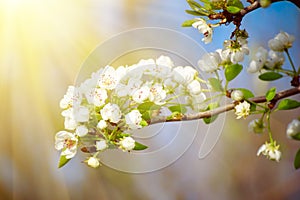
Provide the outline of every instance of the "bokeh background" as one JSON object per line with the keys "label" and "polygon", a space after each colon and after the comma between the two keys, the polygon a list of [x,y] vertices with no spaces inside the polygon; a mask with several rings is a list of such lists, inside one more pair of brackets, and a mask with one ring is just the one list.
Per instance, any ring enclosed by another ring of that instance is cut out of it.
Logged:
{"label": "bokeh background", "polygon": [[[80,154],[62,169],[57,169],[59,154],[54,148],[54,134],[64,127],[58,104],[68,85],[73,84],[84,60],[97,45],[114,35],[133,28],[150,27],[158,27],[169,28],[186,34],[201,43],[201,35],[194,29],[180,27],[182,21],[192,18],[183,11],[188,8],[186,1],[163,0],[79,0],[75,1],[67,0],[0,0],[0,7],[0,187],[0,199],[99,199],[108,200],[141,199],[183,200],[212,199],[300,199],[300,171],[293,170],[293,157],[300,146],[300,142],[286,140],[285,131],[287,123],[299,115],[299,109],[294,111],[284,111],[273,116],[272,123],[276,140],[280,141],[283,153],[283,157],[279,164],[256,156],[257,149],[267,139],[267,135],[255,135],[247,132],[247,124],[254,116],[246,120],[236,120],[232,113],[227,114],[224,128],[218,143],[210,154],[204,159],[198,160],[199,147],[203,138],[201,131],[192,145],[179,160],[170,166],[158,171],[136,175],[119,172],[104,166],[96,170],[86,167],[82,162],[84,155]],[[287,31],[297,38],[290,53],[299,67],[300,61],[300,13],[297,7],[287,2],[279,2],[266,9],[259,9],[246,16],[243,23],[250,35],[249,44],[254,50],[259,45],[267,46],[267,40],[273,37],[281,30]],[[233,85],[252,89],[260,96],[271,85],[256,80],[256,75],[243,74]],[[222,47],[222,40],[227,39],[233,26],[219,28],[215,30],[213,43],[205,46],[208,52]],[[289,87],[288,78],[274,83],[280,90]]]}

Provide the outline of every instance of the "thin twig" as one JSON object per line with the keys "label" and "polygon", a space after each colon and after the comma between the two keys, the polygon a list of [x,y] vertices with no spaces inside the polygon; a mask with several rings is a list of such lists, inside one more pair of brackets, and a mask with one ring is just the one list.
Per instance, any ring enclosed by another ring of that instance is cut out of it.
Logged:
{"label": "thin twig", "polygon": [[[228,111],[233,110],[236,104],[234,101],[233,103],[227,104],[221,107],[217,108],[213,110],[201,112],[200,113],[181,115],[183,116],[179,119],[180,118],[169,119],[168,120],[166,116],[158,116],[152,119],[151,120],[150,125],[153,124],[165,122],[184,121],[196,120],[200,119],[214,116]],[[273,105],[274,104],[281,99],[299,94],[300,94],[300,86],[298,86],[290,89],[278,92],[272,101]],[[263,103],[267,101],[265,97],[266,96],[257,96],[259,97],[254,97],[249,99],[249,101],[257,103]]]}

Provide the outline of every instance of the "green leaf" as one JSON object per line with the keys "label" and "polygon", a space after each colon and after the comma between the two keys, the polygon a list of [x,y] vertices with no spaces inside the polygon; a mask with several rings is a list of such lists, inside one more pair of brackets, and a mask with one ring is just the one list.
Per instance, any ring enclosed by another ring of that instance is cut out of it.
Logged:
{"label": "green leaf", "polygon": [[294,161],[294,165],[295,169],[299,169],[300,167],[300,149],[299,149],[296,154]]}
{"label": "green leaf", "polygon": [[208,79],[209,83],[214,91],[222,91],[224,90],[219,79],[215,78],[210,78]]}
{"label": "green leaf", "polygon": [[[206,16],[206,14],[202,14],[202,13],[191,10],[185,10],[185,12],[191,15],[198,16]],[[184,27],[185,27],[185,26],[184,25]]]}
{"label": "green leaf", "polygon": [[[217,118],[219,116],[217,115],[214,116],[205,118],[203,118],[203,121],[207,124],[214,122]],[[214,103],[210,103],[207,108],[206,110],[212,110],[218,107],[219,107],[219,103],[217,102],[212,102]]]}
{"label": "green leaf", "polygon": [[243,67],[242,65],[238,64],[230,64],[232,65],[227,65],[225,69],[225,77],[228,82],[232,80],[237,77],[240,72],[242,71]]}
{"label": "green leaf", "polygon": [[142,113],[146,111],[153,110],[158,110],[162,107],[161,106],[154,104],[156,103],[150,102],[145,102],[141,104],[136,108]]}
{"label": "green leaf", "polygon": [[259,75],[259,79],[260,79],[264,81],[271,81],[279,79],[283,77],[281,74],[274,72],[267,72]]}
{"label": "green leaf", "polygon": [[241,90],[239,91],[243,92],[244,98],[247,99],[254,97],[254,95],[250,90],[243,88],[234,88],[234,90]]}
{"label": "green leaf", "polygon": [[187,0],[187,1],[189,5],[192,9],[193,10],[198,13],[204,16],[208,16],[210,13],[198,3],[192,0]]}
{"label": "green leaf", "polygon": [[299,102],[295,100],[289,99],[285,99],[281,101],[280,101],[277,108],[279,110],[287,110],[294,109],[300,107],[300,102]]}
{"label": "green leaf", "polygon": [[187,0],[187,2],[192,9],[194,10],[194,8],[202,8],[202,6],[198,3],[192,0]]}
{"label": "green leaf", "polygon": [[183,113],[183,114],[187,112],[187,111],[186,107],[180,104],[179,104],[177,105],[176,105],[168,107],[171,112],[176,112]]}
{"label": "green leaf", "polygon": [[273,87],[267,91],[266,95],[266,99],[267,101],[271,101],[273,98],[274,100],[274,98],[276,95],[276,87]]}
{"label": "green leaf", "polygon": [[59,160],[58,167],[59,168],[63,167],[64,165],[68,163],[71,159],[67,159],[65,155],[61,155]]}
{"label": "green leaf", "polygon": [[233,6],[238,8],[243,9],[244,7],[243,3],[239,0],[228,0],[227,2],[227,6]]}
{"label": "green leaf", "polygon": [[148,147],[138,142],[135,142],[135,146],[133,150],[143,150],[148,148]]}
{"label": "green leaf", "polygon": [[229,13],[235,14],[239,12],[240,12],[241,9],[237,7],[233,6],[227,6],[226,9]]}
{"label": "green leaf", "polygon": [[143,127],[148,126],[147,120],[146,122],[144,119],[140,122],[140,125]]}
{"label": "green leaf", "polygon": [[192,20],[187,20],[182,23],[182,27],[191,27],[193,23],[197,21],[196,19],[190,19]]}

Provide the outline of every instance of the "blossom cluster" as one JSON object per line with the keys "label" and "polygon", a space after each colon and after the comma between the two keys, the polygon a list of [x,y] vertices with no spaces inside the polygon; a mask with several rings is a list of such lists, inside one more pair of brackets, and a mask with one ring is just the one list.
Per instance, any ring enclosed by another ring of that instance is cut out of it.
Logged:
{"label": "blossom cluster", "polygon": [[220,69],[221,66],[226,66],[226,65],[238,63],[243,61],[245,56],[249,54],[249,51],[247,39],[243,37],[238,37],[237,39],[233,40],[225,40],[223,45],[223,49],[218,49],[214,52],[211,52],[203,55],[201,59],[198,61],[198,65],[201,71],[211,73],[215,72]]}
{"label": "blossom cluster", "polygon": [[281,32],[277,34],[274,38],[268,41],[269,48],[270,48],[269,52],[263,47],[258,48],[256,53],[250,63],[247,69],[248,73],[254,73],[260,71],[264,67],[269,70],[276,69],[280,69],[282,66],[285,60],[283,53],[283,51],[287,50],[288,48],[292,47],[292,44],[295,39],[294,36],[287,34],[289,33],[283,32],[281,30]]}
{"label": "blossom cluster", "polygon": [[60,106],[63,110],[61,114],[65,118],[64,125],[65,130],[60,131],[56,134],[55,148],[61,151],[61,156],[66,160],[73,158],[76,154],[79,146],[83,152],[90,153],[90,157],[85,161],[90,167],[97,167],[100,165],[98,157],[99,153],[107,149],[114,148],[118,148],[123,151],[140,150],[145,149],[146,146],[135,141],[132,135],[132,131],[143,127],[151,123],[151,119],[161,114],[161,110],[165,108],[169,109],[169,115],[175,112],[180,114],[184,110],[188,109],[198,112],[202,109],[206,109],[204,101],[206,98],[197,70],[190,66],[175,66],[172,60],[166,56],[161,56],[156,59],[141,60],[136,64],[129,66],[119,66],[117,69],[111,66],[107,66],[94,73],[79,86],[69,86],[67,91],[63,98],[60,102]]}

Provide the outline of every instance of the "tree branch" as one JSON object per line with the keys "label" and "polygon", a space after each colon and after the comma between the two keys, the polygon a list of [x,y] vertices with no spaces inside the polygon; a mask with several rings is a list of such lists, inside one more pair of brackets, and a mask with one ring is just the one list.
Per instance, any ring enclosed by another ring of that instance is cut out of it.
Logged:
{"label": "tree branch", "polygon": [[[184,121],[196,120],[200,119],[214,116],[234,109],[236,102],[234,102],[218,108],[217,108],[213,110],[192,114],[188,114],[184,115],[180,118],[168,119],[164,116],[160,116],[153,118],[149,124],[153,124],[165,122]],[[274,98],[271,103],[275,106],[276,102],[284,98],[296,95],[296,94],[300,94],[300,86],[298,86],[290,89],[278,92]],[[257,96],[259,97],[254,97],[249,99],[249,101],[257,103],[263,103],[267,101],[265,97],[266,96]]]}

